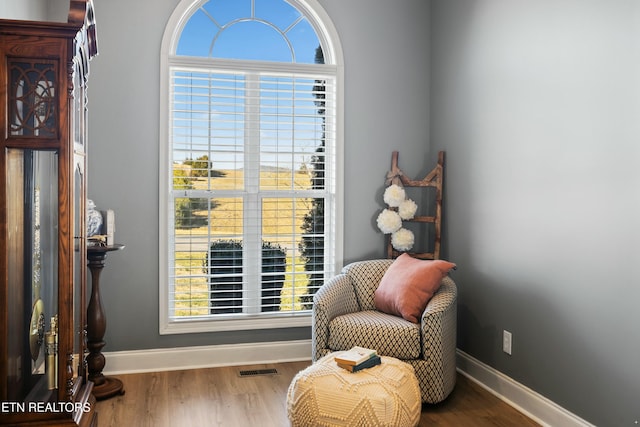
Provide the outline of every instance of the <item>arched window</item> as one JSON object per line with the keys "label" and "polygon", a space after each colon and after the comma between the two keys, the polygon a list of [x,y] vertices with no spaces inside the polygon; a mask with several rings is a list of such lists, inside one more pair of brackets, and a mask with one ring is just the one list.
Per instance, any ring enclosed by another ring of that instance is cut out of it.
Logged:
{"label": "arched window", "polygon": [[313,294],[326,278],[335,274],[341,263],[341,153],[340,111],[341,55],[337,35],[323,9],[312,0],[182,0],[169,21],[163,39],[161,72],[160,229],[160,307],[161,333],[283,327],[308,325]]}

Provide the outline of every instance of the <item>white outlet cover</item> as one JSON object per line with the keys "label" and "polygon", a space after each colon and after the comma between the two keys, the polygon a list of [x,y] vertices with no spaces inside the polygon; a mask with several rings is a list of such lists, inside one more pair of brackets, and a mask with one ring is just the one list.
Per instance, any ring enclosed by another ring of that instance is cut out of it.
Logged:
{"label": "white outlet cover", "polygon": [[508,331],[504,330],[503,333],[503,352],[507,353],[509,355],[513,354],[512,353],[512,333]]}

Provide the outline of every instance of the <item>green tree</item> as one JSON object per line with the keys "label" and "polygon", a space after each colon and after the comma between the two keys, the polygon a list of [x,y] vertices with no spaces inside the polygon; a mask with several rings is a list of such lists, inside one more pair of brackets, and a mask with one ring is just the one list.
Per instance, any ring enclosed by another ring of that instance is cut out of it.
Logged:
{"label": "green tree", "polygon": [[[313,297],[317,290],[324,282],[324,207],[324,198],[314,198],[311,203],[311,207],[308,213],[304,216],[302,227],[304,233],[299,246],[300,251],[305,263],[305,270],[308,274],[309,280],[306,293],[301,299],[304,309],[311,309]],[[325,189],[325,126],[326,122],[325,111],[325,80],[316,80],[313,90],[318,114],[322,121],[322,133],[320,143],[310,161],[311,169],[311,183],[312,189]],[[315,63],[324,64],[323,50],[318,46],[315,53]]]}
{"label": "green tree", "polygon": [[[214,209],[219,204],[213,200],[209,201],[207,198],[195,198],[181,197],[174,200],[175,227],[181,229],[196,228],[208,225],[208,215],[198,215],[196,211],[208,211]],[[182,164],[185,166],[174,165],[173,172],[173,188],[179,190],[189,190],[194,189],[194,182],[197,178],[194,174],[194,160],[187,159]],[[208,170],[209,161],[207,156],[203,156],[197,159],[197,166],[206,163],[205,177]],[[215,171],[211,170],[213,177],[214,173],[218,176],[224,176],[224,172]]]}
{"label": "green tree", "polygon": [[[204,272],[210,275],[209,281],[210,287],[210,314],[235,313],[241,313],[243,302],[242,298],[243,282],[243,240],[216,240],[211,243],[207,259],[204,263]],[[262,241],[261,312],[280,311],[281,291],[285,281],[286,263],[286,251],[279,244]]]}
{"label": "green tree", "polygon": [[210,163],[208,155],[203,155],[194,160],[190,159],[185,160],[183,164],[191,167],[191,177],[203,177],[205,178],[210,177],[223,177],[226,175],[224,172],[215,170],[211,168],[211,163]]}

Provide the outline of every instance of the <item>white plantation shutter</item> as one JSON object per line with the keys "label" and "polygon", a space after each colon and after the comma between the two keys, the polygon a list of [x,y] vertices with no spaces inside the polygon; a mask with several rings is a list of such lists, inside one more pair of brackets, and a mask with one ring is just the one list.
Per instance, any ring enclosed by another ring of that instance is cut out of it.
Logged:
{"label": "white plantation shutter", "polygon": [[[247,315],[297,314],[309,310],[312,297],[319,284],[334,265],[332,239],[325,238],[325,231],[331,229],[313,207],[321,206],[329,212],[334,201],[335,183],[327,165],[333,164],[335,131],[332,118],[335,108],[335,79],[328,75],[301,72],[273,73],[176,66],[171,69],[171,159],[173,183],[169,207],[174,213],[172,228],[176,231],[169,246],[172,290],[169,301],[171,319],[200,318],[231,318]],[[306,266],[311,261],[300,252],[303,238],[323,245],[312,268]],[[305,217],[315,225],[315,230],[304,229]],[[325,175],[314,173],[323,170]]]}

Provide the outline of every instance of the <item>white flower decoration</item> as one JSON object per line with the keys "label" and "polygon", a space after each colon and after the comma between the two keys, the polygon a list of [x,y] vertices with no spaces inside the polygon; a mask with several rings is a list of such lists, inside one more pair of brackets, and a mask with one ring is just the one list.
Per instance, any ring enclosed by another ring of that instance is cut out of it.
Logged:
{"label": "white flower decoration", "polygon": [[406,199],[406,194],[404,188],[398,185],[395,184],[391,185],[385,190],[383,198],[385,203],[391,207],[397,207]]}
{"label": "white flower decoration", "polygon": [[414,236],[413,232],[404,228],[400,228],[400,229],[393,233],[391,237],[391,241],[392,245],[396,250],[401,251],[406,251],[410,250],[413,246],[414,242]]}
{"label": "white flower decoration", "polygon": [[399,230],[402,226],[402,220],[397,212],[388,209],[384,209],[377,218],[377,224],[380,230],[385,234],[393,233]]}
{"label": "white flower decoration", "polygon": [[398,213],[402,220],[408,220],[414,217],[417,210],[417,205],[412,199],[407,199],[400,203],[398,209]]}

